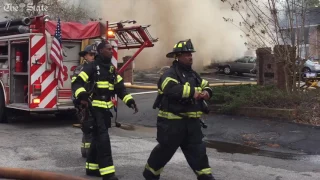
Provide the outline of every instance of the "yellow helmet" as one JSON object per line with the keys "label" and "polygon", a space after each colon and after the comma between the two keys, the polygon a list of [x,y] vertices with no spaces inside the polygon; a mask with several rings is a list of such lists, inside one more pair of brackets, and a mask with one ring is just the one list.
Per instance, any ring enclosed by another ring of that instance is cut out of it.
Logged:
{"label": "yellow helmet", "polygon": [[172,52],[169,53],[165,56],[168,58],[175,58],[176,55],[180,53],[186,52],[190,52],[192,53],[197,52],[194,49],[193,45],[191,41],[191,39],[187,39],[187,40],[180,41],[176,44],[175,45],[172,51]]}

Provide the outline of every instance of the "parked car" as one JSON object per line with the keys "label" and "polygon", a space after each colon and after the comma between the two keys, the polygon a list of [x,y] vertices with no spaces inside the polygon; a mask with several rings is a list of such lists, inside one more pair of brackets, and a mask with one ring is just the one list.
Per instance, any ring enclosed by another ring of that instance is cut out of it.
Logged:
{"label": "parked car", "polygon": [[[303,81],[306,77],[319,77],[320,75],[320,67],[319,62],[311,59],[307,59],[309,60],[306,60],[301,70],[301,77]],[[299,65],[299,61],[297,61],[296,64]]]}
{"label": "parked car", "polygon": [[256,57],[245,56],[243,57],[238,59],[233,62],[229,63],[222,63],[218,65],[218,70],[223,72],[225,74],[229,75],[235,73],[239,74],[239,75],[243,73],[256,73],[255,67],[256,65]]}
{"label": "parked car", "polygon": [[[222,63],[217,66],[218,70],[223,73],[229,75],[235,73],[239,74],[246,73],[256,74],[257,70],[256,63],[256,57],[245,56],[230,63]],[[304,65],[302,68],[302,72],[305,73],[311,73],[309,72],[320,74],[320,66],[319,62],[314,60],[308,59],[304,64]]]}
{"label": "parked car", "polygon": [[304,63],[304,67],[302,68],[302,72],[306,73],[311,72],[313,72],[320,73],[320,64],[316,61],[314,61],[309,59]]}

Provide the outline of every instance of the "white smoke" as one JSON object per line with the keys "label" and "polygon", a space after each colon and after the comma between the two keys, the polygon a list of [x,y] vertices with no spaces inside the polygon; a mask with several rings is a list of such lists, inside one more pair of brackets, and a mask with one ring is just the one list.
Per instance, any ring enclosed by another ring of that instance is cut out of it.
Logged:
{"label": "white smoke", "polygon": [[[158,66],[168,65],[172,61],[164,56],[173,49],[174,44],[181,40],[187,39],[191,39],[197,52],[194,55],[194,68],[200,70],[204,65],[208,65],[213,61],[228,61],[243,56],[247,49],[244,43],[246,40],[240,37],[241,31],[236,27],[230,23],[224,21],[222,17],[226,17],[239,18],[235,12],[231,11],[230,7],[218,0],[127,0],[104,0],[86,1],[80,0],[85,6],[96,11],[95,15],[111,22],[123,20],[134,19],[140,24],[151,24],[149,30],[152,35],[159,38],[159,42],[157,42],[153,48],[146,49],[137,57],[135,67],[141,69],[146,69]],[[135,51],[126,51],[124,50],[119,52],[119,57],[131,54]]]}

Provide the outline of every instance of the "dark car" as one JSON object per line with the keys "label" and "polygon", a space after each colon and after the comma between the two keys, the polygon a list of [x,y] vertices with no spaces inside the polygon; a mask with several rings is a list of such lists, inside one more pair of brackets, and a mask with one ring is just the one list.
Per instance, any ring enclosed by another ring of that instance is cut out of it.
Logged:
{"label": "dark car", "polygon": [[229,75],[235,73],[240,74],[247,73],[251,73],[255,74],[256,73],[255,69],[256,63],[256,57],[245,56],[243,57],[238,59],[233,62],[229,63],[222,63],[218,65],[218,70],[223,72],[225,74]]}

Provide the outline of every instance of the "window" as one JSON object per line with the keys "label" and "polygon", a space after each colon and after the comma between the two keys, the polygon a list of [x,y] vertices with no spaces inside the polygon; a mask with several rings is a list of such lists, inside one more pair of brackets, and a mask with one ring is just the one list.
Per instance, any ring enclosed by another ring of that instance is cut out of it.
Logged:
{"label": "window", "polygon": [[[309,39],[310,27],[305,27],[304,29],[300,28],[284,29],[281,30],[281,34],[282,33],[284,37],[283,41],[285,41],[287,43],[292,45],[291,41],[292,42],[295,42],[295,44],[309,44]],[[297,42],[298,38],[300,42]]]}
{"label": "window", "polygon": [[241,63],[247,63],[247,59],[245,58],[240,59],[236,60],[236,62]]}
{"label": "window", "polygon": [[255,63],[256,62],[256,58],[253,58],[249,59],[248,63]]}
{"label": "window", "polygon": [[301,44],[301,46],[300,44],[298,49],[297,47],[297,55],[301,54],[300,55],[300,57],[304,59],[307,59],[309,56],[309,44],[303,45],[305,44]]}

